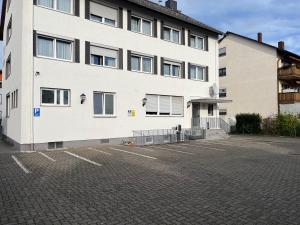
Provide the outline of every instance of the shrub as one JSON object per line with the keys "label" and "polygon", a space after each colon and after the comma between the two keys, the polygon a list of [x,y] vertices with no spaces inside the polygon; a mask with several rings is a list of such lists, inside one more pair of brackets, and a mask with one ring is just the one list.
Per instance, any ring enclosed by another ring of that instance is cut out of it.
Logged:
{"label": "shrub", "polygon": [[297,126],[298,128],[299,122],[299,121],[296,116],[289,114],[280,114],[279,116],[278,114],[277,121],[278,125],[277,130],[278,128],[278,133],[283,136],[296,136]]}
{"label": "shrub", "polygon": [[269,135],[279,135],[278,132],[278,128],[277,117],[270,117],[263,119],[262,124],[262,129],[264,134]]}
{"label": "shrub", "polygon": [[236,129],[237,133],[250,134],[257,134],[261,133],[261,126],[262,120],[259,114],[240,114],[236,116]]}

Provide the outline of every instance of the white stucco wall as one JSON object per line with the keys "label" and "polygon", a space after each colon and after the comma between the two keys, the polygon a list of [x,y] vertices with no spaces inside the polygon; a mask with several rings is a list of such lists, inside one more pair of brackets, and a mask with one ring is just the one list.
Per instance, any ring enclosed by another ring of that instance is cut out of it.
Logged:
{"label": "white stucco wall", "polygon": [[[84,19],[84,1],[81,2],[81,17],[77,17],[32,5],[31,1],[23,1],[23,13],[26,9],[26,14],[23,15],[22,38],[18,47],[22,49],[22,76],[21,80],[23,89],[21,98],[22,104],[21,126],[14,125],[15,129],[21,128],[21,137],[16,140],[22,144],[80,140],[125,137],[132,136],[132,130],[159,129],[169,129],[181,123],[185,127],[191,127],[191,107],[187,109],[187,102],[193,97],[209,97],[209,87],[218,82],[217,72],[218,68],[218,60],[217,53],[218,45],[217,40],[209,39],[209,52],[194,49],[189,47],[163,41],[159,38],[155,38],[131,32],[126,29],[127,14],[126,8],[123,15],[124,29],[115,28]],[[49,59],[33,57],[32,50],[33,30],[55,36],[60,36],[80,39],[80,63],[72,63]],[[142,107],[142,100],[146,94],[154,94],[184,96],[184,117],[146,117],[145,107]],[[85,64],[85,41],[96,43],[124,49],[124,69],[120,70],[98,67]],[[158,75],[152,75],[127,71],[127,50],[158,56]],[[116,92],[116,118],[95,118],[93,114],[93,91]],[[71,107],[46,107],[40,105],[40,87],[71,89]],[[160,76],[160,57],[164,57],[182,61],[186,61],[186,79],[179,79]],[[187,79],[187,62],[209,66],[210,82],[191,81]],[[41,117],[32,119],[32,111],[33,107],[41,107]],[[83,92],[88,97],[84,105],[80,104],[80,96]],[[128,111],[133,109],[137,111],[137,117],[128,117]],[[37,71],[41,74],[37,77],[33,76]],[[203,109],[203,115],[207,114],[207,109]],[[34,99],[32,99],[32,90],[34,90]],[[6,133],[9,137],[11,134],[8,130]],[[158,29],[158,37],[160,37],[160,29]]]}
{"label": "white stucco wall", "polygon": [[277,84],[277,65],[278,61],[277,56],[277,52],[275,48],[267,47],[262,45],[234,35],[228,35],[220,44],[220,48],[226,47],[226,56],[220,58],[220,68],[226,67],[227,71],[227,75],[224,77],[220,77],[220,88],[227,88],[227,98],[233,101],[232,103],[224,104],[220,104],[220,109],[227,109],[228,113],[227,117],[231,118],[235,118],[236,114],[243,113],[259,113],[263,118],[278,113]]}

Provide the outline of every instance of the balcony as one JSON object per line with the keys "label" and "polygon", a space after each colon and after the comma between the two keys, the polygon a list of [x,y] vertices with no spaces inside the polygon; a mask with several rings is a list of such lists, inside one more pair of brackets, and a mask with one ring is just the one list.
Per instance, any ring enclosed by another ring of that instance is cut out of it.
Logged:
{"label": "balcony", "polygon": [[300,104],[300,93],[279,93],[279,104],[293,104],[299,102]]}
{"label": "balcony", "polygon": [[300,81],[300,67],[299,67],[296,65],[290,65],[292,66],[285,67],[278,69],[278,76],[280,80],[296,80]]}

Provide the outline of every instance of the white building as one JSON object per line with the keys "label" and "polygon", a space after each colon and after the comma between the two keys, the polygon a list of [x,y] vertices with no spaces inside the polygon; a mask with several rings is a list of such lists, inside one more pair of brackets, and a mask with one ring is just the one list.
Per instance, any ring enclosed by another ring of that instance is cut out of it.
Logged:
{"label": "white building", "polygon": [[166,7],[144,0],[85,0],[28,0],[24,1],[12,0],[3,0],[1,27],[3,40],[5,44],[4,55],[5,60],[3,86],[4,105],[3,132],[7,140],[13,142],[17,148],[24,150],[74,146],[104,143],[120,143],[132,136],[134,130],[169,129],[179,124],[190,129],[193,115],[204,118],[217,118],[218,114],[217,99],[210,102],[211,96],[210,90],[212,86],[218,87],[218,35],[222,33],[179,12],[175,1],[168,1]]}
{"label": "white building", "polygon": [[237,114],[244,113],[258,113],[264,118],[282,113],[300,114],[300,56],[286,50],[282,41],[278,43],[278,47],[267,44],[263,42],[263,38],[261,33],[258,34],[258,39],[256,40],[237,34],[228,31],[220,41],[220,50],[219,54],[220,60],[220,67],[219,71],[220,81],[220,98],[224,99],[228,98],[232,100],[232,103],[220,105],[220,115],[229,118],[234,119]]}

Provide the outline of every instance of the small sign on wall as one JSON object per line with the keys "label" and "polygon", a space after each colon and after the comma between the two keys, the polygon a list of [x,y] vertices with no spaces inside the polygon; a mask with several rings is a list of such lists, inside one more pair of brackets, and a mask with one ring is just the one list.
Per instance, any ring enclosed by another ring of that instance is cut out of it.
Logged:
{"label": "small sign on wall", "polygon": [[40,108],[34,108],[33,112],[33,116],[36,117],[40,117]]}
{"label": "small sign on wall", "polygon": [[136,117],[136,110],[128,110],[128,116],[131,117]]}

